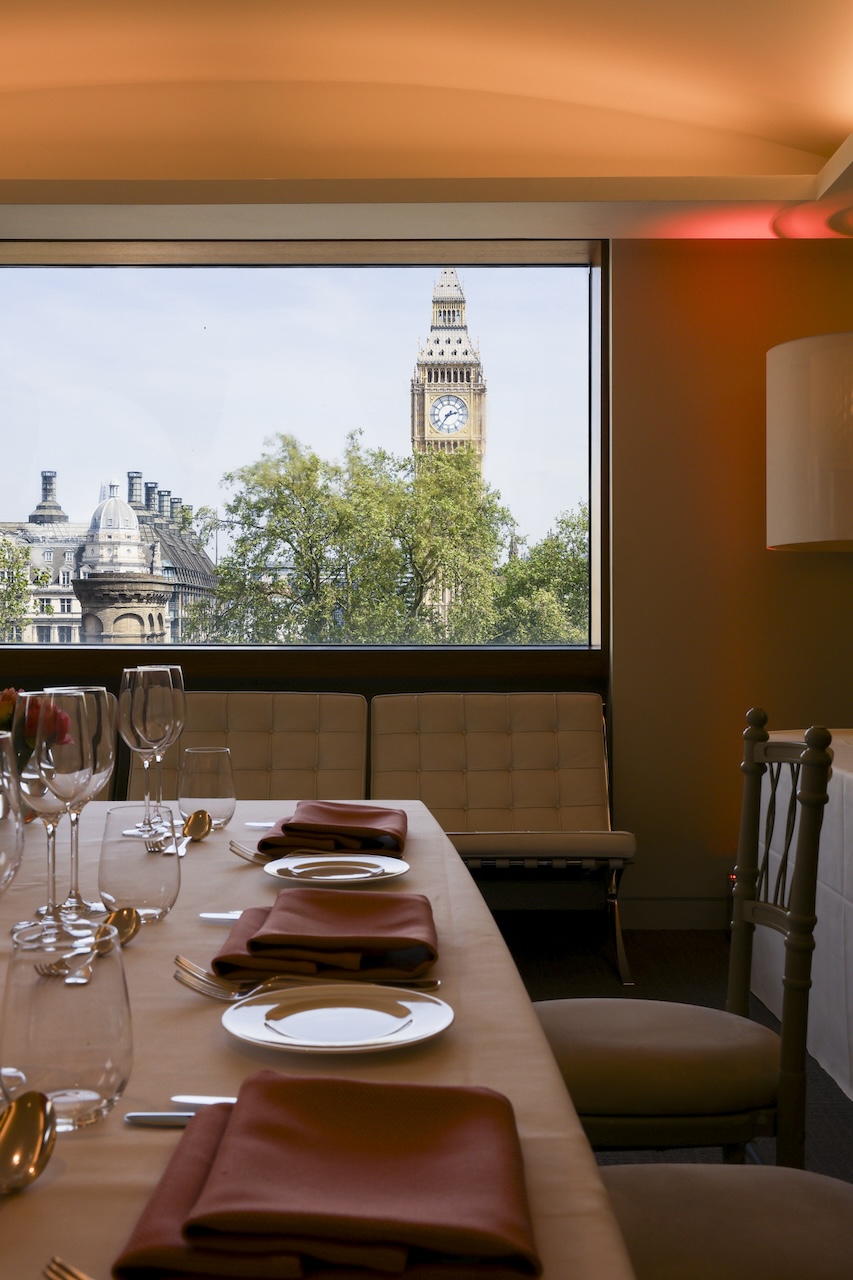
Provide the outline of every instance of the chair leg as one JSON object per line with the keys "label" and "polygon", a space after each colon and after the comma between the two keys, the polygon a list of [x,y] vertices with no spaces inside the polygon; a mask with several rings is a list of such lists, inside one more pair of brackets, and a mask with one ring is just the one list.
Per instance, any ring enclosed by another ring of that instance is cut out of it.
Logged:
{"label": "chair leg", "polygon": [[613,943],[616,957],[616,964],[622,984],[626,986],[633,986],[634,982],[630,972],[624,947],[618,901],[618,892],[622,869],[612,869],[608,884],[607,893],[607,906]]}

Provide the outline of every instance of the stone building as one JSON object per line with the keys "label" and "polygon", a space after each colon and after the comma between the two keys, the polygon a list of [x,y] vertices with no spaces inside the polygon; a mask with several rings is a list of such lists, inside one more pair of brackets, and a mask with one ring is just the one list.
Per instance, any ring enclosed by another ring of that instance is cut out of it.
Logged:
{"label": "stone building", "polygon": [[216,578],[214,565],[187,528],[190,509],[152,481],[144,485],[141,472],[128,472],[127,500],[118,495],[118,482],[109,483],[88,524],[71,522],[57,500],[55,471],[42,472],[42,498],[26,522],[0,522],[0,535],[29,548],[32,568],[49,573],[49,583],[33,588],[32,609],[19,638],[26,643],[59,644],[101,644],[176,643],[181,641],[188,605],[214,591]]}

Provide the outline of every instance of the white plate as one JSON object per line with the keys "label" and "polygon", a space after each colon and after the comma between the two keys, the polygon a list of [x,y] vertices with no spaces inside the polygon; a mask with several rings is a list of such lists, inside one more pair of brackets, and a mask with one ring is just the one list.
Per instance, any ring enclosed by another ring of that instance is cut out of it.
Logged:
{"label": "white plate", "polygon": [[392,878],[405,874],[409,869],[409,865],[401,859],[385,855],[363,854],[292,854],[264,865],[264,871],[275,878],[296,882],[328,885],[338,887]]}
{"label": "white plate", "polygon": [[374,984],[352,982],[258,993],[227,1008],[222,1015],[223,1026],[234,1036],[249,1043],[293,1051],[335,1053],[376,1051],[406,1046],[436,1036],[453,1022],[453,1009],[437,997],[417,991],[385,987]]}

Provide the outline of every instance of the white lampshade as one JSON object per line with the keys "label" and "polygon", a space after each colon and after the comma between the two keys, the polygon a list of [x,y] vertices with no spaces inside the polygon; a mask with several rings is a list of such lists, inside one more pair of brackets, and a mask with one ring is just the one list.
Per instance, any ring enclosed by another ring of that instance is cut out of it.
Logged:
{"label": "white lampshade", "polygon": [[853,333],[838,333],[800,339],[775,346],[767,352],[766,463],[767,495],[766,538],[769,549],[853,551]]}

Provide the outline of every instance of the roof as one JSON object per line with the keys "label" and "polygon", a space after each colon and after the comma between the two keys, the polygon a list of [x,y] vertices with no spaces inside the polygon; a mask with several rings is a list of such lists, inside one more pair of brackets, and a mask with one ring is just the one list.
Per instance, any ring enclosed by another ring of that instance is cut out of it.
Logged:
{"label": "roof", "polygon": [[181,534],[175,527],[164,523],[148,524],[144,519],[141,526],[143,537],[150,542],[159,539],[161,560],[164,572],[174,569],[175,575],[180,581],[206,587],[212,590],[216,584],[215,568],[206,552],[195,543],[192,538]]}
{"label": "roof", "polygon": [[[110,495],[99,503],[92,515],[88,528],[89,535],[97,535],[104,531],[113,530],[129,532],[137,532],[139,528],[139,521],[136,514],[130,505],[115,493],[111,491]],[[117,487],[111,485],[111,490]]]}

